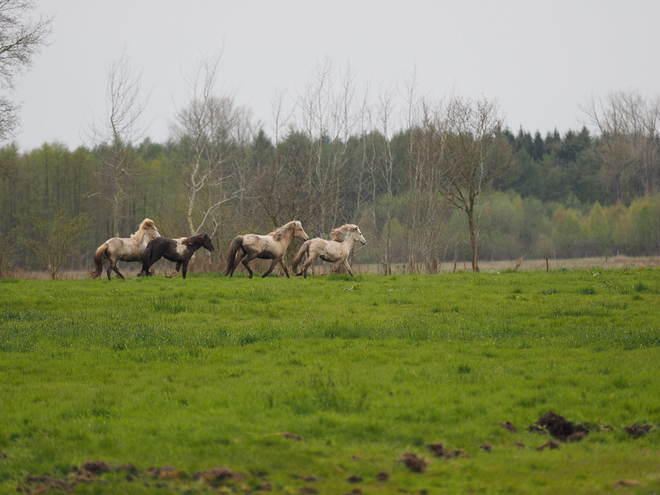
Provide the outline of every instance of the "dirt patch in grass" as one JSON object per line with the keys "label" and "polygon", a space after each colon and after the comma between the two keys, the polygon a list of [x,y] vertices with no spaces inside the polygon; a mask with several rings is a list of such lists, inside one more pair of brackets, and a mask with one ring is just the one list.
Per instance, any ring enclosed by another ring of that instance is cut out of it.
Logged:
{"label": "dirt patch in grass", "polygon": [[544,444],[540,446],[537,450],[542,451],[547,449],[552,450],[561,448],[559,444],[553,441],[549,441]]}
{"label": "dirt patch in grass", "polygon": [[438,443],[427,445],[427,448],[437,457],[446,459],[460,457],[468,458],[470,456],[461,450],[451,450],[445,449],[442,442],[438,442]]}
{"label": "dirt patch in grass", "polygon": [[641,424],[633,423],[623,428],[633,439],[637,439],[642,437],[649,433],[652,428],[651,424],[645,423],[647,424]]}
{"label": "dirt patch in grass", "polygon": [[53,478],[45,476],[34,476],[25,478],[25,485],[17,488],[17,493],[31,493],[29,494],[46,493],[52,489],[58,491],[69,493],[73,491],[73,486],[66,479]]}
{"label": "dirt patch in grass", "polygon": [[551,411],[544,416],[540,418],[536,421],[536,424],[544,428],[549,432],[551,436],[561,441],[566,442],[574,441],[583,439],[589,434],[588,426],[583,424],[576,424]]}
{"label": "dirt patch in grass", "polygon": [[82,464],[81,469],[83,471],[87,471],[94,474],[98,476],[99,475],[104,473],[110,471],[110,466],[106,462],[102,461],[87,461]]}
{"label": "dirt patch in grass", "polygon": [[398,462],[402,463],[411,471],[417,473],[423,473],[426,469],[429,463],[426,459],[420,457],[415,454],[410,452],[406,452],[400,457]]}
{"label": "dirt patch in grass", "polygon": [[172,479],[183,478],[187,477],[187,473],[177,470],[175,467],[168,465],[165,466],[156,468],[157,467],[150,467],[146,470],[146,474],[155,479]]}
{"label": "dirt patch in grass", "polygon": [[286,432],[279,432],[274,434],[285,438],[292,439],[297,441],[301,441],[304,439],[300,436],[292,433]]}
{"label": "dirt patch in grass", "polygon": [[497,424],[505,429],[511,433],[518,433],[518,432],[517,428],[508,420],[504,423],[498,422]]}
{"label": "dirt patch in grass", "polygon": [[529,425],[528,430],[529,432],[534,433],[545,435],[547,435],[547,431],[543,428],[539,426],[535,425]]}
{"label": "dirt patch in grass", "polygon": [[381,482],[385,482],[389,480],[389,474],[386,472],[379,472],[375,477],[377,481]]}

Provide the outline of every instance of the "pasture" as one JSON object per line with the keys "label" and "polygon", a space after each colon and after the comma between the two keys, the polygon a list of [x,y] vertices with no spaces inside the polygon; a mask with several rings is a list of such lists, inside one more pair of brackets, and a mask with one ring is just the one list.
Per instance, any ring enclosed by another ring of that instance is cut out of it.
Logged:
{"label": "pasture", "polygon": [[[42,281],[0,280],[0,493],[63,491],[78,493],[379,493],[657,493],[660,489],[660,270],[563,270],[548,272],[376,276],[256,277],[189,274],[188,279],[156,277],[135,279]],[[535,423],[551,411],[570,421],[578,435],[564,442]]]}

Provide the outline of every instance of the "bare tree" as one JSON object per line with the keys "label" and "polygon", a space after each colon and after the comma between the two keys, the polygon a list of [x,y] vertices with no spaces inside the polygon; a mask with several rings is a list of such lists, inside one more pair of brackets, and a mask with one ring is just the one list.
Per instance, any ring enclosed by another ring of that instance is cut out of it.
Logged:
{"label": "bare tree", "polygon": [[186,103],[177,110],[177,121],[172,127],[173,132],[183,146],[183,158],[187,167],[186,177],[184,182],[187,190],[186,201],[186,216],[189,233],[193,235],[204,229],[214,236],[222,222],[221,207],[226,203],[238,197],[241,191],[232,180],[233,172],[230,167],[230,158],[237,147],[237,138],[246,134],[244,127],[249,125],[249,119],[245,110],[235,105],[234,95],[228,92],[221,95],[216,94],[217,76],[220,56],[211,59],[205,58],[198,60],[195,64],[192,76],[187,82],[190,90]]}
{"label": "bare tree", "polygon": [[392,228],[395,215],[394,204],[397,177],[395,173],[395,161],[392,145],[393,114],[395,109],[394,100],[394,91],[390,88],[381,92],[374,110],[368,110],[371,132],[365,137],[366,143],[363,152],[365,156],[366,166],[371,179],[370,208],[371,218],[375,232],[375,244],[379,257],[379,264],[384,275],[391,274],[392,252],[392,243],[393,237]]}
{"label": "bare tree", "polygon": [[615,196],[616,201],[622,199],[626,186],[637,177],[644,194],[651,194],[657,190],[660,171],[660,154],[658,136],[658,129],[660,125],[660,96],[652,100],[645,100],[642,95],[635,91],[615,91],[608,94],[604,99],[591,97],[585,104],[580,107],[587,117],[588,124],[596,128],[600,135],[600,142],[597,149],[601,158],[609,185]]}
{"label": "bare tree", "polygon": [[79,239],[89,229],[90,221],[86,215],[82,214],[70,219],[65,216],[62,209],[50,218],[45,218],[33,213],[26,216],[21,223],[21,243],[32,256],[50,275],[52,279],[58,279],[61,269],[74,254],[81,251],[77,245]]}
{"label": "bare tree", "polygon": [[[407,169],[408,183],[408,191],[406,197],[407,228],[408,234],[408,269],[412,272],[420,272],[423,264],[428,273],[436,273],[440,262],[439,257],[443,236],[446,230],[447,208],[444,202],[438,201],[442,182],[441,168],[435,166],[442,161],[446,139],[444,124],[438,108],[433,108],[429,102],[424,100],[414,104],[409,100],[412,106],[409,112]],[[445,247],[445,253],[448,247],[448,243]]]}
{"label": "bare tree", "polygon": [[119,236],[122,208],[127,198],[126,186],[131,175],[135,173],[137,158],[135,151],[135,143],[144,136],[144,131],[141,127],[140,122],[148,100],[142,96],[141,83],[141,73],[132,68],[125,49],[118,59],[111,62],[108,67],[108,78],[106,92],[106,114],[100,122],[95,121],[89,126],[88,136],[100,159],[104,189],[100,193],[109,204],[112,214],[112,232],[114,236]]}
{"label": "bare tree", "polygon": [[[15,87],[16,76],[25,73],[32,65],[33,56],[40,51],[41,47],[47,46],[53,17],[41,17],[37,20],[28,19],[36,8],[34,0],[0,0],[0,89],[11,92]],[[18,106],[3,94],[0,98],[0,140],[5,140],[11,136],[18,124]]]}
{"label": "bare tree", "polygon": [[478,208],[481,195],[493,182],[506,174],[512,166],[512,150],[506,139],[502,136],[503,120],[496,102],[483,97],[475,101],[455,96],[448,101],[444,111],[444,119],[445,133],[441,156],[437,165],[441,176],[439,192],[446,203],[451,207],[462,211],[467,215],[473,271],[479,272],[479,227]]}
{"label": "bare tree", "polygon": [[311,143],[309,159],[310,171],[308,177],[310,194],[314,197],[317,213],[314,217],[315,222],[309,225],[309,230],[324,233],[336,226],[340,216],[342,194],[349,181],[345,168],[350,157],[348,145],[349,138],[355,127],[357,120],[353,107],[354,93],[354,75],[350,67],[336,79],[331,62],[327,59],[324,64],[318,66],[304,92],[298,96],[297,103],[302,113],[302,123],[305,134]]}
{"label": "bare tree", "polygon": [[255,191],[255,198],[268,217],[272,227],[278,227],[294,218],[307,225],[307,220],[314,216],[314,200],[310,192],[310,160],[312,144],[308,138],[300,132],[296,132],[290,124],[291,114],[284,111],[284,94],[280,93],[272,99],[274,143],[264,146],[264,139],[259,140],[262,144],[256,153],[257,187]]}

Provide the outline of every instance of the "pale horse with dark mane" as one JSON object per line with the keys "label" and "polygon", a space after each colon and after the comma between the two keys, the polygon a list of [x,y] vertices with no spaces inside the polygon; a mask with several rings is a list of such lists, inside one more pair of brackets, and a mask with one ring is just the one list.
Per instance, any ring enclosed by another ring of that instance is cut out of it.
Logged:
{"label": "pale horse with dark mane", "polygon": [[262,278],[270,274],[279,261],[288,279],[289,273],[283,259],[286,250],[294,237],[306,241],[308,237],[299,221],[292,221],[266,235],[249,234],[242,236],[237,236],[232,242],[227,257],[227,266],[224,274],[232,276],[240,261],[249,273],[249,279],[254,275],[248,264],[256,258],[273,260],[270,267],[262,276]]}
{"label": "pale horse with dark mane", "polygon": [[109,281],[113,270],[122,280],[124,277],[117,268],[118,261],[139,262],[144,251],[151,240],[160,237],[158,230],[152,220],[147,218],[143,220],[137,232],[132,234],[130,238],[119,238],[117,237],[109,239],[97,249],[94,255],[95,269],[88,273],[93,279],[100,276],[104,265],[104,261],[108,260],[107,276]]}
{"label": "pale horse with dark mane", "polygon": [[150,267],[158,261],[161,257],[176,263],[175,272],[167,278],[175,277],[181,268],[183,279],[185,279],[189,262],[193,255],[199,248],[203,247],[210,252],[214,252],[214,247],[209,233],[201,233],[190,237],[184,237],[176,239],[161,237],[151,240],[147,246],[142,256],[142,270],[139,276],[151,276]]}
{"label": "pale horse with dark mane", "polygon": [[294,273],[306,253],[308,257],[302,266],[301,271],[296,275],[301,275],[305,278],[308,269],[317,258],[319,258],[324,261],[335,263],[333,271],[337,271],[342,264],[349,274],[353,276],[352,270],[347,260],[349,254],[355,242],[359,242],[364,245],[366,241],[357,225],[353,224],[346,224],[331,231],[331,240],[325,240],[321,238],[314,238],[305,242],[301,247],[292,262],[292,268]]}

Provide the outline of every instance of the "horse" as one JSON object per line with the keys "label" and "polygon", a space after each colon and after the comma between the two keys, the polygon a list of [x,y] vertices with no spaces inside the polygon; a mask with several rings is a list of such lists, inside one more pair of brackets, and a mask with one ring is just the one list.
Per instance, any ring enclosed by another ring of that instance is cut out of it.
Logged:
{"label": "horse", "polygon": [[337,271],[342,264],[352,277],[353,273],[347,259],[354,243],[358,241],[364,245],[366,241],[357,225],[353,224],[346,224],[331,231],[331,240],[325,240],[321,238],[314,238],[305,242],[301,247],[292,262],[292,268],[295,272],[304,255],[307,254],[308,258],[302,266],[301,271],[296,275],[301,275],[305,278],[308,269],[317,258],[329,262],[336,262],[333,271]]}
{"label": "horse", "polygon": [[118,261],[141,261],[141,255],[151,240],[160,237],[158,230],[151,219],[146,218],[142,222],[137,232],[132,234],[130,238],[119,238],[117,237],[109,239],[97,249],[94,255],[95,269],[89,272],[90,277],[93,279],[100,276],[103,268],[104,260],[109,260],[109,265],[107,272],[108,281],[113,270],[123,281],[124,277],[117,268]]}
{"label": "horse", "polygon": [[294,237],[306,241],[308,237],[299,221],[292,221],[266,235],[249,234],[235,237],[231,244],[227,257],[227,266],[223,274],[232,276],[239,262],[243,264],[249,273],[249,278],[253,277],[253,273],[248,264],[255,258],[272,260],[270,267],[262,276],[263,278],[270,274],[279,261],[288,279],[289,273],[283,260],[287,248]]}
{"label": "horse", "polygon": [[162,257],[168,260],[176,263],[175,273],[168,277],[169,278],[176,276],[182,267],[182,277],[186,279],[188,264],[192,256],[199,248],[203,247],[210,252],[214,251],[214,247],[210,236],[206,232],[189,237],[184,237],[176,239],[161,237],[151,240],[142,255],[142,270],[139,276],[151,276],[152,274],[148,269]]}

